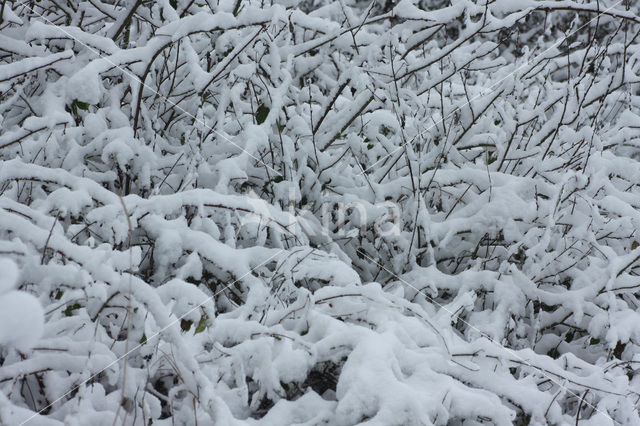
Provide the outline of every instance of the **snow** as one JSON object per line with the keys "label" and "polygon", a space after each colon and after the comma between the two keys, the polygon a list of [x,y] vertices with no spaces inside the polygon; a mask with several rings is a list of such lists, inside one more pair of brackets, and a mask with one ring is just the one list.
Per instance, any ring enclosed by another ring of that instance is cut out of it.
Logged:
{"label": "snow", "polygon": [[14,290],[18,282],[19,271],[17,265],[9,259],[0,257],[0,270],[2,274],[0,278],[0,325],[0,345],[7,347],[13,347],[23,351],[30,349],[42,336],[44,327],[44,312],[39,302],[33,295],[20,291]]}
{"label": "snow", "polygon": [[0,65],[0,82],[3,82],[38,69],[49,67],[61,61],[71,59],[73,56],[73,52],[69,51],[65,51],[56,54],[52,54],[46,57],[34,57],[24,58],[23,60],[7,64]]}
{"label": "snow", "polygon": [[377,2],[320,0],[282,3],[177,1],[112,3],[44,0],[34,5],[4,5],[0,30],[0,424],[206,424],[243,425],[640,424],[638,409],[640,226],[640,99],[637,95],[639,7],[571,1],[423,1]]}
{"label": "snow", "polygon": [[86,103],[91,105],[99,102],[101,94],[101,82],[97,72],[79,72],[70,77],[67,83],[67,88],[66,92],[69,100],[74,100]]}

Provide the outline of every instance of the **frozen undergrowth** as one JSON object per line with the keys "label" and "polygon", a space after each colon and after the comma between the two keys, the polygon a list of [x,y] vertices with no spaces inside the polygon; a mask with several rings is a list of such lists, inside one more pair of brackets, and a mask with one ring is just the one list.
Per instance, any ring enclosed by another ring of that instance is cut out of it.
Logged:
{"label": "frozen undergrowth", "polygon": [[[628,2],[404,0],[400,2],[316,1],[267,3],[253,0],[70,1],[2,2],[0,26],[0,257],[0,302],[12,305],[0,314],[0,424],[287,424],[375,425],[444,424],[639,424],[640,262],[640,185],[639,18]],[[46,323],[41,331],[42,312],[26,292],[38,297]]]}

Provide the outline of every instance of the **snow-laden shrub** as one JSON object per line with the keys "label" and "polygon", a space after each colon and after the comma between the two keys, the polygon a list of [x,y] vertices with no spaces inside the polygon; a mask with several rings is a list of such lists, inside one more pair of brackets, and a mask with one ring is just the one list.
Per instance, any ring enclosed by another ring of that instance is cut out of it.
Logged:
{"label": "snow-laden shrub", "polygon": [[[638,82],[640,19],[632,3],[543,1],[261,2],[252,0],[129,2],[43,1],[3,2],[0,23],[0,253],[20,265],[19,289],[38,296],[47,322],[41,337],[27,349],[2,344],[0,351],[0,423],[77,424],[501,424],[639,424],[640,385],[636,373],[639,354],[640,191]],[[0,337],[15,332],[1,323]],[[38,311],[23,308],[24,320]]]}
{"label": "snow-laden shrub", "polygon": [[20,291],[16,291],[14,288],[18,280],[18,270],[14,262],[5,258],[0,258],[0,271],[4,274],[0,278],[0,323],[2,327],[0,331],[0,345],[7,348],[13,348],[24,351],[29,350],[41,337],[43,330],[43,322],[44,314],[38,300],[30,294]]}
{"label": "snow-laden shrub", "polygon": [[[0,257],[0,348],[4,348],[0,360],[4,363],[10,364],[18,360],[26,358],[29,352],[42,336],[44,325],[44,312],[38,300],[32,295],[22,291],[15,290],[19,275],[19,270],[14,262],[4,257]],[[4,394],[0,393],[0,418],[4,423],[17,422],[26,416],[30,416],[31,412],[15,406]],[[25,382],[27,388],[31,385]]]}

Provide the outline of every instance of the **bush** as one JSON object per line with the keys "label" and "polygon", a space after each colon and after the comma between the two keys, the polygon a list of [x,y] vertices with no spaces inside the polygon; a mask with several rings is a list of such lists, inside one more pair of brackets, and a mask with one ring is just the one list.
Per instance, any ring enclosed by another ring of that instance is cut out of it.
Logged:
{"label": "bush", "polygon": [[19,288],[36,296],[45,310],[46,328],[27,348],[0,347],[0,422],[85,423],[160,424],[462,424],[480,422],[499,424],[639,423],[637,366],[639,343],[640,201],[638,63],[640,18],[630,4],[595,2],[358,2],[258,2],[254,1],[84,2],[3,2],[0,26],[0,253],[20,266]]}

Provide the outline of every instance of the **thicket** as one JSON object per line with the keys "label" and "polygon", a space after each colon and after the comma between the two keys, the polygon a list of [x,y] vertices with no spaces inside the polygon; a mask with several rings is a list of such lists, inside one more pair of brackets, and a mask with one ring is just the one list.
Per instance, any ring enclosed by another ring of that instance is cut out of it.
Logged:
{"label": "thicket", "polygon": [[44,333],[38,329],[39,311],[16,305],[4,314],[34,324],[24,343],[0,336],[0,423],[69,424],[465,424],[639,424],[640,165],[640,22],[634,2],[590,1],[312,1],[214,0],[109,1],[3,1],[0,14],[0,255],[19,267],[18,289],[36,296],[44,310]]}

